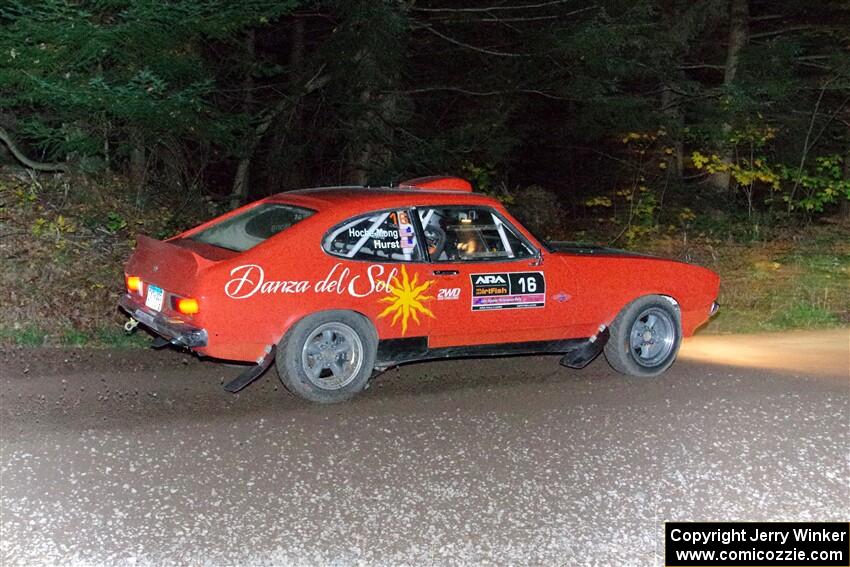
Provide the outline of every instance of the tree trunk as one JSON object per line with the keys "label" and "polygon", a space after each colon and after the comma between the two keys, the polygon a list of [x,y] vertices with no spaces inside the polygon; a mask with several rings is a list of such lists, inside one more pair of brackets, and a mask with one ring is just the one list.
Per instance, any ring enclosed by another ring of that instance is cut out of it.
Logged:
{"label": "tree trunk", "polygon": [[358,126],[353,133],[351,160],[349,168],[351,181],[358,185],[366,185],[377,168],[391,160],[393,153],[394,124],[398,123],[399,105],[399,96],[395,90],[399,79],[395,74],[382,78],[383,84],[378,86],[385,92],[378,92],[369,86],[363,90],[360,97],[361,108],[366,110],[354,121]]}
{"label": "tree trunk", "polygon": [[728,40],[727,57],[724,73],[724,84],[729,85],[734,81],[738,71],[741,53],[747,44],[749,36],[749,0],[731,0],[730,11],[730,23]]}
{"label": "tree trunk", "polygon": [[[749,37],[749,0],[730,0],[730,13],[727,55],[724,71],[724,85],[729,86],[734,82],[739,69],[741,53],[748,43]],[[733,160],[732,150],[728,146],[728,136],[732,130],[732,125],[727,122],[722,125],[724,148],[722,152],[722,162],[730,165]],[[731,185],[731,177],[729,172],[719,172],[711,176],[710,182],[716,189],[724,191],[729,189]]]}
{"label": "tree trunk", "polygon": [[302,187],[306,176],[304,168],[306,143],[310,130],[304,128],[304,103],[301,99],[305,85],[305,63],[304,59],[305,49],[305,18],[294,14],[290,36],[288,91],[293,98],[292,107],[288,116],[281,116],[275,123],[268,136],[268,147],[265,157],[266,163],[264,179],[267,190],[273,192]]}
{"label": "tree trunk", "polygon": [[131,146],[129,160],[129,170],[131,187],[135,193],[136,206],[140,207],[144,206],[147,164],[146,151],[143,135],[137,130],[131,132],[130,138]]}
{"label": "tree trunk", "polygon": [[370,128],[375,122],[372,110],[371,91],[367,89],[360,94],[360,101],[361,107],[367,109],[358,122],[359,127],[355,131],[354,147],[352,153],[352,157],[350,178],[351,182],[356,185],[367,185],[369,170],[372,160],[373,145],[369,139],[363,141],[362,137],[367,136],[370,132]]}
{"label": "tree trunk", "polygon": [[681,110],[677,103],[678,96],[669,88],[664,88],[661,99],[662,107],[664,113],[669,119],[673,126],[671,136],[671,144],[674,153],[672,161],[675,167],[676,179],[682,180],[684,169],[684,147],[682,131],[684,125]]}
{"label": "tree trunk", "polygon": [[[844,179],[846,182],[850,182],[850,124],[848,124],[848,147],[845,154],[843,168]],[[846,196],[839,196],[840,202],[840,209],[841,217],[850,221],[850,199]]]}
{"label": "tree trunk", "polygon": [[[290,66],[292,77],[289,90],[295,95],[303,88],[304,75],[305,31],[305,19],[296,15],[293,24],[293,30],[290,48]],[[283,184],[289,188],[296,188],[302,186],[304,179],[303,154],[290,161],[287,176]],[[303,124],[304,120],[303,105],[301,101],[296,99],[292,114],[292,118],[289,126],[286,130],[286,137],[292,147],[293,133],[303,136]]]}
{"label": "tree trunk", "polygon": [[[252,158],[257,145],[252,139],[246,139],[243,143],[243,151],[237,166],[237,170],[235,175],[230,198],[232,207],[237,207],[245,202],[249,194],[250,167]],[[255,33],[254,29],[248,29],[243,44],[245,57],[247,64],[247,70],[242,83],[244,94],[242,105],[242,111],[247,115],[252,114],[254,103],[253,88],[254,90],[253,65],[255,57]]]}

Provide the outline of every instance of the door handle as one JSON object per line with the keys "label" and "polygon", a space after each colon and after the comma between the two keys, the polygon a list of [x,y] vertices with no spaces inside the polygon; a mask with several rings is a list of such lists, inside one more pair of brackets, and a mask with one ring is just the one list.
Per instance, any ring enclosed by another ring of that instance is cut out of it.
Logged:
{"label": "door handle", "polygon": [[460,274],[458,270],[435,270],[432,272],[434,275],[443,276],[456,275]]}

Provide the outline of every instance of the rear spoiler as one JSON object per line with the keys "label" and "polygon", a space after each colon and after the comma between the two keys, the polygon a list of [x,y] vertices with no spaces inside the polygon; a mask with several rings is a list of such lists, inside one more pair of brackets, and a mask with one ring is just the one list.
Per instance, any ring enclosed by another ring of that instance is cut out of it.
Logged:
{"label": "rear spoiler", "polygon": [[125,269],[127,274],[131,274],[173,292],[186,293],[191,293],[197,273],[217,263],[173,242],[166,242],[141,234],[136,237],[136,250],[130,258]]}
{"label": "rear spoiler", "polygon": [[206,267],[213,265],[215,261],[207,259],[188,249],[173,243],[159,240],[140,234],[137,237],[137,243],[135,253],[131,259],[131,263],[139,275],[148,276],[161,270],[174,274],[182,274],[188,276],[194,275]]}

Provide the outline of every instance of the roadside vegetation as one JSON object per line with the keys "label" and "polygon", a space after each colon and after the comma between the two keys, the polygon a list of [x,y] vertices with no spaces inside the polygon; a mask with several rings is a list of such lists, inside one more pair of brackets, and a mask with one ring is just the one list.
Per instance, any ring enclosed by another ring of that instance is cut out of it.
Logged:
{"label": "roadside vegetation", "polygon": [[723,276],[722,311],[704,332],[736,332],[847,325],[850,214],[850,4],[801,0],[581,0],[536,2],[531,0],[304,1],[142,0],[37,0],[7,2],[0,9],[0,321],[0,342],[20,344],[135,344],[141,339],[123,336],[114,301],[123,284],[121,266],[139,232],[162,238],[243,203],[286,189],[337,184],[386,185],[421,175],[452,174],[469,178],[477,189],[503,200],[534,232],[552,239],[596,242],[701,263]]}
{"label": "roadside vegetation", "polygon": [[[116,309],[116,301],[124,286],[122,265],[133,249],[136,232],[164,238],[218,213],[221,207],[212,202],[172,202],[140,210],[125,194],[122,178],[105,179],[97,190],[98,200],[81,200],[74,196],[91,192],[70,191],[68,178],[50,176],[0,175],[0,331],[0,345],[140,347],[150,342],[146,333],[125,334],[121,326],[127,318]],[[754,230],[749,225],[684,226],[658,225],[634,238],[624,238],[622,225],[626,218],[600,221],[597,217],[569,217],[560,209],[555,217],[545,204],[553,195],[539,188],[502,197],[522,216],[539,209],[543,217],[525,219],[529,223],[548,221],[537,226],[556,239],[607,244],[704,265],[722,274],[721,311],[700,333],[742,333],[850,325],[850,222],[833,216],[795,228],[784,227]],[[680,217],[683,209],[676,209],[669,214]]]}

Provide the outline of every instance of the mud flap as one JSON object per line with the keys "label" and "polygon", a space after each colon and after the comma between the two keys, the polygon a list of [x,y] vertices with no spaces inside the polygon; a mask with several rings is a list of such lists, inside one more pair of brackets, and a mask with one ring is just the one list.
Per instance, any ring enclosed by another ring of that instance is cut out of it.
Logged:
{"label": "mud flap", "polygon": [[561,358],[560,364],[567,367],[578,369],[584,368],[586,366],[598,356],[610,338],[610,330],[606,327],[596,335],[590,338],[575,349],[568,352]]}
{"label": "mud flap", "polygon": [[231,393],[235,393],[241,390],[259,378],[271,364],[275,357],[276,351],[275,345],[271,345],[263,358],[259,359],[257,364],[248,368],[233,380],[224,385],[224,389]]}

